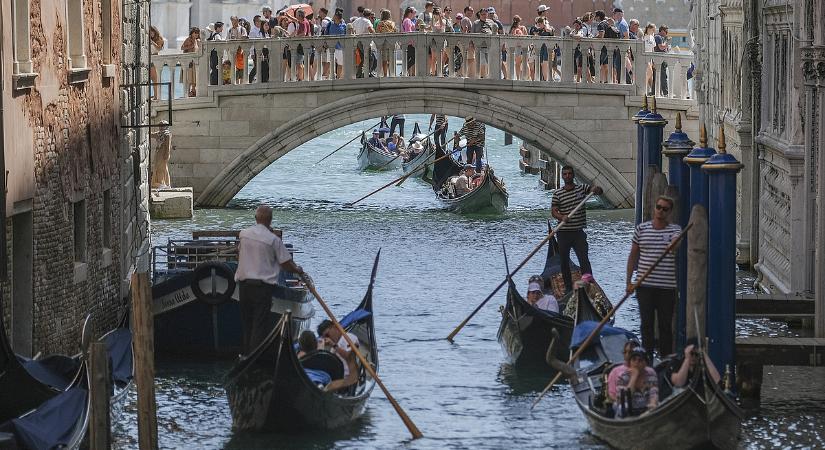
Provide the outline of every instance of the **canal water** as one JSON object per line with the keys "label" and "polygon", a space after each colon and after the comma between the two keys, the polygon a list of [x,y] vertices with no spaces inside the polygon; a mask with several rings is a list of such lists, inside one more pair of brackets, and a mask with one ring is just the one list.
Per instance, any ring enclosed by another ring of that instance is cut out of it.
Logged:
{"label": "canal water", "polygon": [[[365,292],[373,257],[381,248],[381,259],[374,297],[382,380],[426,437],[413,441],[382,392],[375,389],[364,416],[350,427],[330,432],[291,435],[273,434],[234,434],[222,380],[232,363],[162,360],[157,363],[158,422],[161,448],[247,449],[256,448],[400,448],[423,449],[462,448],[599,448],[603,446],[591,435],[567,384],[553,389],[533,412],[529,407],[549,378],[541,373],[519,372],[506,365],[495,337],[505,293],[501,291],[450,344],[445,338],[505,276],[504,244],[512,268],[544,237],[551,195],[538,187],[538,177],[518,173],[518,143],[505,147],[503,132],[488,129],[489,161],[510,191],[510,208],[502,216],[462,216],[440,210],[430,187],[417,179],[383,191],[351,209],[342,206],[399,176],[399,172],[361,173],[356,168],[357,140],[319,165],[315,162],[374,122],[368,121],[333,131],[306,144],[272,164],[246,186],[226,209],[197,210],[192,220],[152,221],[152,236],[156,246],[171,238],[186,238],[198,229],[236,229],[253,224],[253,208],[261,202],[274,206],[274,225],[284,229],[284,238],[302,251],[295,258],[313,277],[320,292],[340,317],[356,306]],[[762,410],[750,413],[744,425],[743,448],[825,447],[825,371],[767,367]],[[590,254],[595,276],[612,300],[623,295],[624,268],[632,231],[632,210],[589,210],[588,214]],[[115,430],[116,448],[136,448],[135,393]],[[739,335],[796,335],[796,331],[769,321],[740,322]],[[638,332],[639,324],[635,301],[630,301],[618,312],[616,324]],[[528,277],[541,271],[544,258],[536,257],[515,277],[523,291]],[[749,291],[753,278],[744,272],[739,278],[741,291]],[[407,116],[407,134],[415,119],[426,123],[428,116]],[[460,119],[450,119],[450,134],[461,125]],[[315,324],[323,318],[323,311],[318,308]],[[785,378],[772,378],[781,371]]]}

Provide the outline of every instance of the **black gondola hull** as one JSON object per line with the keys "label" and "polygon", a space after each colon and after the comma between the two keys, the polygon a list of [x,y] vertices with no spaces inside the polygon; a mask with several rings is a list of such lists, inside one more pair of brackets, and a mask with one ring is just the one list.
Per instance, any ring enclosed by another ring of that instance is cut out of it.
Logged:
{"label": "black gondola hull", "polygon": [[[233,420],[233,431],[284,431],[289,432],[310,429],[328,429],[337,428],[352,422],[363,414],[366,403],[376,383],[366,372],[359,372],[359,380],[345,395],[323,390],[310,380],[295,352],[290,313],[286,312],[270,335],[249,355],[239,360],[226,377],[225,387]],[[364,318],[356,320],[347,330],[358,337],[360,349],[377,373],[379,366],[372,311],[372,294],[380,252],[375,260],[368,290],[357,309],[369,312]]]}
{"label": "black gondola hull", "polygon": [[[720,393],[713,392],[703,398],[690,390],[684,390],[646,415],[629,419],[608,419],[591,410],[588,405],[590,398],[589,392],[581,395],[580,390],[589,391],[590,387],[586,383],[575,386],[577,403],[590,424],[592,434],[616,448],[623,449],[642,449],[657,448],[688,449],[709,448],[736,449],[741,428],[741,416],[738,407]],[[712,390],[713,386],[707,385],[706,390]]]}

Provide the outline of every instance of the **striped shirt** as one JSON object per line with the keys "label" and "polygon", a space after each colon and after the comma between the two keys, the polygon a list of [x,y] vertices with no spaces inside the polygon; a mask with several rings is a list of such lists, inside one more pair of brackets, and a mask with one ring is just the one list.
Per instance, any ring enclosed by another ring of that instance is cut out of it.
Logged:
{"label": "striped shirt", "polygon": [[[636,227],[632,241],[639,246],[639,258],[637,270],[637,279],[648,270],[665,250],[671,242],[681,232],[681,227],[677,224],[668,224],[664,229],[655,229],[651,220],[640,224]],[[676,289],[676,260],[675,252],[669,252],[641,284],[640,286],[669,289]]]}
{"label": "striped shirt", "polygon": [[486,132],[484,124],[476,119],[465,123],[458,134],[466,136],[468,146],[476,146],[483,147],[485,144]]}
{"label": "striped shirt", "polygon": [[435,117],[435,125],[436,129],[445,128],[447,128],[445,126],[447,122],[446,116],[443,114],[436,114]]}
{"label": "striped shirt", "polygon": [[[591,188],[589,184],[580,184],[574,186],[574,188],[569,190],[562,188],[554,190],[552,194],[552,208],[557,208],[562,215],[568,215],[587,195]],[[586,227],[586,209],[583,205],[575,214],[569,217],[567,222],[560,228],[560,231],[576,231],[581,230]]]}

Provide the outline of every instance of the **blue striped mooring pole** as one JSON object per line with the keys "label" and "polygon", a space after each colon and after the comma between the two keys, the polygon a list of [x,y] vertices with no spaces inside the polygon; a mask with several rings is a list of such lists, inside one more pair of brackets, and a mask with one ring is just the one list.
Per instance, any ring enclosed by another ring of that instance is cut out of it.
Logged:
{"label": "blue striped mooring pole", "polygon": [[[695,143],[682,131],[681,122],[681,114],[677,112],[675,131],[669,135],[668,139],[662,144],[665,148],[662,153],[669,159],[668,168],[668,181],[671,186],[675,186],[678,192],[677,204],[678,208],[678,216],[673,218],[683,229],[688,223],[691,210],[688,206],[690,202],[690,177],[689,168],[684,159],[691,151]],[[677,352],[685,347],[686,335],[687,276],[687,239],[685,238],[679,247],[677,255],[677,276],[678,298],[676,313],[675,341]]]}
{"label": "blue striped mooring pole", "polygon": [[[736,178],[743,165],[732,155],[726,153],[724,126],[719,129],[718,147],[719,153],[709,158],[701,169],[708,174],[710,201],[708,212],[708,274],[707,335],[709,339],[709,354],[717,368],[721,371],[728,367],[735,368],[735,331],[736,245]],[[735,386],[735,379],[731,378],[729,383]]]}
{"label": "blue striped mooring pole", "polygon": [[636,156],[637,160],[636,171],[635,213],[635,225],[642,223],[642,208],[644,184],[644,171],[645,167],[644,162],[644,130],[639,121],[651,112],[648,108],[647,94],[644,97],[642,109],[637,112],[637,114],[632,117],[632,121],[636,124],[637,134]]}

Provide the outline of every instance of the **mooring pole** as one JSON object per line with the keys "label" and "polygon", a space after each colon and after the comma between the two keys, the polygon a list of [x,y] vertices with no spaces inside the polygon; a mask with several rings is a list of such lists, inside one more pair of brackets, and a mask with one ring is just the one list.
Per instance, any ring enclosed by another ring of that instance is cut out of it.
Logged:
{"label": "mooring pole", "polygon": [[[653,192],[647,190],[647,182],[657,173],[662,173],[662,154],[663,132],[665,126],[668,122],[657,112],[656,101],[654,96],[653,101],[652,111],[638,121],[643,130],[643,182],[645,185],[642,192]],[[642,204],[647,205],[653,203],[651,199],[642,197]],[[643,210],[641,221],[650,220],[650,217],[646,217]]]}
{"label": "mooring pole", "polygon": [[132,274],[131,280],[133,321],[132,326],[134,341],[135,377],[137,392],[139,450],[154,450],[158,448],[158,436],[154,379],[154,348],[152,298],[148,274],[144,272],[137,272]]}
{"label": "mooring pole", "polygon": [[637,135],[636,156],[637,161],[636,168],[636,181],[635,204],[635,224],[637,225],[642,222],[642,213],[643,191],[645,188],[644,167],[644,130],[639,121],[649,114],[647,97],[645,94],[642,109],[637,112],[637,114],[632,117],[632,121],[636,124]]}
{"label": "mooring pole", "polygon": [[[690,179],[689,168],[683,159],[691,150],[695,144],[682,130],[681,123],[681,113],[677,112],[675,130],[663,144],[665,148],[662,153],[669,159],[668,170],[668,178],[670,186],[674,187],[679,196],[675,199],[677,207],[673,217],[674,221],[684,228],[688,223],[691,211],[690,202]],[[676,255],[677,261],[677,278],[678,300],[676,311],[675,342],[677,353],[684,348],[686,339],[686,326],[687,320],[686,316],[687,294],[687,257],[688,241],[681,244]]]}
{"label": "mooring pole", "polygon": [[[708,240],[713,244],[709,246],[708,269],[708,298],[707,335],[710,341],[709,347],[711,359],[720,371],[735,368],[735,320],[736,306],[735,301],[736,273],[736,176],[743,166],[734,156],[726,153],[724,127],[720,126],[718,141],[718,153],[709,159],[702,167],[709,177],[710,205],[708,212]],[[735,378],[731,378],[729,383],[735,386]]]}
{"label": "mooring pole", "polygon": [[110,407],[111,380],[109,362],[109,357],[105,343],[101,341],[90,342],[89,349],[91,417],[90,421],[89,446],[90,450],[108,450],[111,446],[111,430]]}

